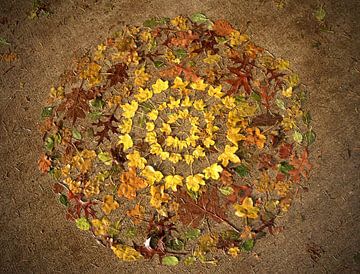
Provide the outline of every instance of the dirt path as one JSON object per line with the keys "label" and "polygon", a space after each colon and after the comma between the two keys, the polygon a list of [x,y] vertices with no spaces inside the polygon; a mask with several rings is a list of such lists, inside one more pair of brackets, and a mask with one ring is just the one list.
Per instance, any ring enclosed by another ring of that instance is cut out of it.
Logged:
{"label": "dirt path", "polygon": [[110,250],[101,247],[86,233],[79,232],[74,225],[64,219],[64,209],[56,200],[51,190],[48,176],[39,176],[36,163],[42,144],[36,127],[43,101],[50,87],[70,64],[75,54],[83,52],[97,44],[111,32],[111,27],[122,21],[132,24],[139,24],[146,18],[156,16],[172,17],[178,14],[190,14],[200,11],[206,13],[209,18],[224,18],[243,29],[247,27],[255,42],[273,52],[276,56],[288,59],[310,92],[308,107],[312,112],[314,128],[317,134],[317,143],[313,146],[312,159],[315,165],[309,184],[309,190],[282,221],[287,229],[276,237],[269,236],[254,247],[258,257],[251,256],[234,261],[224,262],[220,268],[214,269],[210,266],[200,266],[196,268],[178,268],[180,273],[201,273],[216,271],[226,273],[271,273],[332,273],[360,271],[359,229],[360,187],[359,165],[360,155],[359,129],[360,39],[360,4],[357,0],[339,1],[324,1],[327,13],[325,19],[333,31],[329,32],[320,31],[313,14],[318,1],[285,1],[284,9],[278,9],[272,0],[254,1],[91,1],[71,0],[67,1],[50,1],[51,16],[31,20],[26,17],[33,7],[31,1],[0,1],[0,37],[5,38],[12,46],[0,46],[0,53],[7,53],[9,48],[18,54],[18,59],[12,63],[0,62],[0,151],[2,160],[0,166],[0,198],[2,215],[0,221],[0,269],[1,273],[155,273],[175,273],[173,269],[160,266],[155,262],[151,264],[137,263],[129,265],[119,262]]}

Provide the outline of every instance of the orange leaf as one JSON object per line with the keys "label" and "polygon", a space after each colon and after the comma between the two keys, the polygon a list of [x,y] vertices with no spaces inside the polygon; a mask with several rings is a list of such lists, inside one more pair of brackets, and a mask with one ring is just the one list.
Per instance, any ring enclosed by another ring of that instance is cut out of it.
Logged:
{"label": "orange leaf", "polygon": [[171,40],[171,44],[175,46],[189,47],[187,46],[193,41],[199,38],[200,37],[196,34],[192,34],[192,31],[184,32],[186,31],[181,31],[176,34],[177,37],[172,38]]}
{"label": "orange leaf", "polygon": [[139,204],[136,204],[134,208],[131,210],[127,211],[127,216],[132,217],[132,222],[133,220],[134,224],[139,224],[144,215],[145,212],[145,208]]}
{"label": "orange leaf", "polygon": [[43,173],[46,173],[50,171],[51,164],[51,160],[49,159],[47,155],[43,154],[38,161],[38,166],[39,170]]}
{"label": "orange leaf", "polygon": [[130,166],[129,171],[122,173],[120,180],[121,182],[117,192],[119,196],[123,196],[131,200],[135,199],[137,194],[136,192],[141,189],[145,188],[148,185],[145,180],[142,179],[136,176],[136,168]]}
{"label": "orange leaf", "polygon": [[228,21],[224,20],[216,20],[212,28],[215,32],[217,35],[224,36],[230,35],[231,32],[235,30],[234,29]]}

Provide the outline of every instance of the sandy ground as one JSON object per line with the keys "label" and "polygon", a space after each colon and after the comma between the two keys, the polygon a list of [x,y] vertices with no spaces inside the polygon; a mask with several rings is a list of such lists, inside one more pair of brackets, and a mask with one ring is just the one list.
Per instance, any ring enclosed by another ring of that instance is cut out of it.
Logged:
{"label": "sandy ground", "polygon": [[[354,273],[360,270],[359,212],[360,206],[359,179],[360,147],[359,137],[360,31],[360,2],[356,0],[336,1],[322,1],[327,12],[326,20],[333,32],[322,32],[312,13],[320,2],[314,1],[287,0],[284,9],[278,9],[272,0],[236,1],[173,1],[108,1],[82,0],[50,1],[51,16],[32,20],[26,18],[32,7],[32,1],[12,1],[0,0],[0,36],[12,43],[10,47],[0,46],[0,53],[7,53],[9,48],[18,54],[19,59],[11,64],[0,62],[0,139],[1,143],[0,186],[1,217],[0,222],[0,273],[212,273]],[[309,191],[295,204],[286,218],[279,221],[286,226],[286,230],[276,237],[270,236],[258,242],[254,250],[258,257],[250,256],[234,261],[223,262],[218,268],[204,265],[173,268],[159,266],[157,262],[128,264],[118,261],[111,251],[96,244],[89,234],[78,231],[73,224],[65,220],[63,207],[52,192],[50,178],[39,174],[36,163],[42,144],[39,133],[36,128],[43,102],[52,84],[56,83],[60,74],[69,66],[74,55],[94,46],[112,32],[111,27],[122,21],[132,24],[139,24],[146,18],[156,16],[172,17],[179,14],[189,14],[201,11],[213,19],[222,18],[243,29],[248,25],[248,30],[255,42],[271,51],[277,56],[290,60],[294,70],[298,72],[310,95],[307,107],[312,111],[314,129],[317,134],[317,142],[312,148],[312,160],[315,166],[309,182]]]}

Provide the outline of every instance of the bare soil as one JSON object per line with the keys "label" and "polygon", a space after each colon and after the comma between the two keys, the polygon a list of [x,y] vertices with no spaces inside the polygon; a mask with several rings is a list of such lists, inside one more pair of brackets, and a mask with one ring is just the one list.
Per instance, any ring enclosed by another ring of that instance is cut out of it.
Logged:
{"label": "bare soil", "polygon": [[[28,15],[32,8],[32,1],[22,1],[0,0],[0,36],[10,42],[10,46],[0,46],[0,54],[7,53],[9,49],[18,54],[18,60],[11,63],[0,61],[0,159],[0,203],[1,207],[0,232],[0,273],[11,273],[212,273],[355,273],[360,271],[360,238],[358,234],[360,226],[360,160],[359,120],[360,74],[360,2],[356,0],[338,1],[322,1],[327,12],[325,20],[332,31],[321,31],[313,13],[320,2],[314,1],[287,0],[283,9],[278,9],[273,0],[239,1],[196,0],[190,1],[159,0],[153,1],[131,1],[89,0],[49,1],[50,16],[44,16],[31,20]],[[289,60],[310,93],[307,107],[312,113],[314,130],[317,134],[317,140],[311,151],[314,167],[309,183],[309,191],[298,200],[285,218],[278,221],[286,227],[284,232],[276,236],[270,236],[258,242],[252,255],[224,262],[216,268],[206,265],[172,268],[161,266],[156,261],[149,263],[142,262],[129,264],[121,262],[112,254],[111,250],[99,246],[89,234],[78,230],[74,224],[65,220],[63,206],[57,202],[52,190],[50,176],[41,176],[37,169],[37,160],[42,148],[42,140],[36,128],[44,101],[52,84],[56,83],[61,73],[71,65],[72,58],[97,44],[110,34],[114,25],[122,21],[131,24],[140,24],[147,18],[158,16],[174,17],[179,14],[189,15],[195,12],[202,12],[212,19],[223,18],[240,28],[247,29],[256,43],[268,49],[277,56]]]}

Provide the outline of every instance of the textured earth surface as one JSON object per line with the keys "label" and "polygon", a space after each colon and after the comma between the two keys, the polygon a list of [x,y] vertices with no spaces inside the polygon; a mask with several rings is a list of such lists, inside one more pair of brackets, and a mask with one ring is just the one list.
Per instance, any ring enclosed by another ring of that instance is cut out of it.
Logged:
{"label": "textured earth surface", "polygon": [[[359,21],[360,3],[356,1],[323,1],[326,12],[325,22],[330,31],[322,31],[313,14],[320,3],[316,1],[287,0],[281,10],[273,0],[257,1],[88,1],[72,0],[68,1],[49,1],[50,17],[42,16],[32,20],[27,17],[32,9],[32,1],[0,1],[0,37],[5,38],[11,46],[0,45],[0,54],[8,53],[9,49],[18,54],[18,59],[11,63],[0,61],[0,151],[2,159],[0,166],[0,204],[2,214],[0,220],[0,273],[151,273],[155,272],[204,273],[208,272],[259,273],[354,273],[360,271],[359,227],[360,187],[360,146],[358,129],[360,94],[360,27]],[[304,194],[295,204],[285,218],[279,221],[287,227],[284,232],[276,236],[270,236],[258,242],[252,255],[224,262],[216,269],[212,266],[202,265],[195,267],[171,268],[158,265],[156,259],[152,264],[136,263],[128,264],[120,262],[109,250],[98,245],[88,233],[80,232],[72,223],[65,220],[63,207],[52,193],[48,176],[41,176],[37,169],[37,160],[43,144],[36,128],[42,106],[50,87],[64,70],[70,66],[72,59],[99,43],[112,32],[113,26],[123,22],[140,25],[146,18],[157,16],[173,17],[179,14],[190,14],[203,11],[210,18],[224,18],[240,29],[246,29],[256,43],[290,62],[311,95],[307,107],[311,112],[318,141],[312,147],[311,155],[314,166],[309,182],[309,192]]]}

